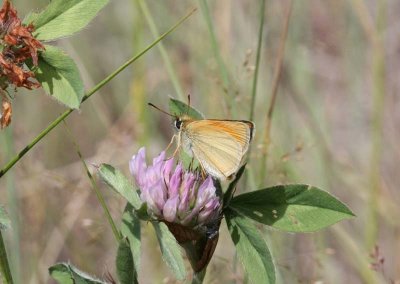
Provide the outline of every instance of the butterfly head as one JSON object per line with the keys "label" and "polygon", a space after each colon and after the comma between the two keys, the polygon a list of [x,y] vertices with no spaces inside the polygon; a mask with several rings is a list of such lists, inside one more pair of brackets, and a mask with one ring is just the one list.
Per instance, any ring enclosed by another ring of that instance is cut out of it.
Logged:
{"label": "butterfly head", "polygon": [[182,130],[183,127],[185,122],[187,122],[193,120],[190,116],[186,115],[181,115],[183,116],[176,116],[174,121],[174,125],[175,127],[178,131]]}
{"label": "butterfly head", "polygon": [[188,114],[184,114],[179,116],[171,114],[159,108],[153,104],[151,103],[147,103],[151,106],[165,114],[166,114],[174,118],[174,124],[175,128],[179,131],[182,130],[183,127],[185,122],[187,122],[193,120]]}
{"label": "butterfly head", "polygon": [[177,117],[174,122],[174,125],[177,130],[181,130],[182,125],[183,121],[178,117]]}

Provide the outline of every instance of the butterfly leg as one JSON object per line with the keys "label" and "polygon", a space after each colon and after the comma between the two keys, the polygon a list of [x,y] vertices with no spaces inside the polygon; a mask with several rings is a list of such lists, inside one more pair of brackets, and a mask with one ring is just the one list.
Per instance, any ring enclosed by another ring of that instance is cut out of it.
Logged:
{"label": "butterfly leg", "polygon": [[[181,146],[181,132],[179,132],[177,140],[177,146],[172,156],[173,159],[178,152]],[[175,134],[174,136],[176,136]]]}
{"label": "butterfly leg", "polygon": [[206,173],[203,167],[201,167],[201,174],[203,179],[206,179]]}
{"label": "butterfly leg", "polygon": [[174,134],[171,139],[170,143],[168,145],[165,149],[164,151],[167,152],[169,148],[170,148],[174,141],[176,137],[176,134]]}
{"label": "butterfly leg", "polygon": [[205,179],[207,176],[207,174],[201,162],[199,162],[199,165],[202,178]]}
{"label": "butterfly leg", "polygon": [[178,152],[180,147],[179,145],[174,152],[172,156],[172,158],[174,158]]}

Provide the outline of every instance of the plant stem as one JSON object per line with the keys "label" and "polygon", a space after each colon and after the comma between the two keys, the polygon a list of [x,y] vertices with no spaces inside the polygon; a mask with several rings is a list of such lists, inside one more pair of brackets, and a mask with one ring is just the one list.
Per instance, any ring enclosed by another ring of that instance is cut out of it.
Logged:
{"label": "plant stem", "polygon": [[[160,52],[167,70],[167,72],[169,76],[177,94],[178,98],[183,101],[187,99],[185,97],[181,86],[177,77],[177,76],[167,52],[166,51],[162,43],[161,42],[158,46]],[[147,1],[139,0],[138,1],[139,5],[150,28],[151,32],[156,39],[159,35],[159,33],[153,19],[152,15],[151,15],[147,5]]]}
{"label": "plant stem", "polygon": [[[232,266],[232,271],[233,275],[236,275],[238,268],[238,257],[237,252],[236,250],[233,257]],[[236,284],[237,282],[234,276],[231,282],[232,284]]]}
{"label": "plant stem", "polygon": [[[251,102],[250,116],[249,119],[251,122],[254,118],[254,113],[256,96],[257,88],[258,76],[259,70],[259,66],[261,55],[262,40],[265,14],[265,0],[261,0],[260,15],[260,24],[258,38],[257,50],[256,59],[255,71],[253,81],[252,91]],[[250,149],[249,152],[250,154]]]}
{"label": "plant stem", "polygon": [[224,87],[228,88],[229,82],[229,77],[228,72],[221,55],[218,43],[216,37],[211,18],[208,6],[206,0],[199,0],[199,3],[208,28],[210,34],[210,38],[213,52],[218,64],[224,85]]}
{"label": "plant stem", "polygon": [[198,272],[194,272],[193,278],[191,283],[194,284],[202,284],[204,280],[206,273],[206,269],[207,267],[204,268],[204,269]]}
{"label": "plant stem", "polygon": [[[168,31],[163,34],[156,40],[135,56],[130,59],[118,68],[112,73],[99,83],[83,97],[82,102],[83,103],[101,88],[110,81],[131,64],[137,60],[159,42],[172,32],[196,11],[196,8],[190,11],[187,15],[182,18],[172,27]],[[57,118],[51,123],[35,138],[13,158],[8,162],[0,172],[0,178],[6,174],[13,166],[43,138],[62,121],[72,113],[76,109],[68,109]]]}
{"label": "plant stem", "polygon": [[335,239],[340,243],[344,250],[348,255],[347,259],[359,274],[361,282],[367,284],[384,283],[382,276],[374,272],[370,267],[370,263],[366,256],[366,252],[358,246],[358,241],[353,234],[349,234],[340,226],[333,226],[331,230],[334,232]]}
{"label": "plant stem", "polygon": [[371,15],[365,3],[361,0],[351,2],[367,37],[370,42],[372,49],[372,64],[373,86],[372,99],[373,103],[371,135],[372,146],[370,160],[370,173],[369,177],[370,186],[368,194],[368,210],[365,235],[365,245],[366,249],[371,250],[377,241],[378,233],[378,210],[380,194],[380,189],[381,177],[380,170],[382,151],[382,133],[384,109],[384,103],[386,90],[385,83],[385,58],[383,33],[384,27],[384,21],[386,13],[386,1],[378,1],[377,18],[377,23],[375,24]]}
{"label": "plant stem", "polygon": [[370,161],[370,185],[371,185],[369,197],[369,219],[367,222],[366,249],[370,250],[375,246],[378,238],[379,224],[379,216],[378,211],[381,187],[381,169],[382,147],[382,132],[383,126],[384,105],[386,89],[385,82],[386,75],[385,72],[385,63],[382,33],[382,23],[385,13],[386,10],[381,0],[378,9],[377,36],[379,40],[377,45],[373,46],[373,97],[373,116],[371,136],[372,142],[372,149]]}
{"label": "plant stem", "polygon": [[11,284],[13,283],[13,279],[12,277],[10,268],[7,256],[7,254],[3,238],[2,232],[0,229],[0,276],[2,281],[1,283],[7,284]]}
{"label": "plant stem", "polygon": [[68,136],[69,135],[77,153],[82,163],[87,174],[92,185],[92,187],[95,192],[96,196],[102,207],[106,215],[106,217],[111,227],[117,242],[119,242],[122,238],[122,237],[115,224],[103,196],[87,166],[87,165],[83,157],[78,144],[77,144],[76,140],[67,125],[65,121],[63,121],[67,131]]}
{"label": "plant stem", "polygon": [[[255,102],[256,100],[257,86],[259,70],[259,65],[261,57],[262,40],[265,14],[265,0],[261,0],[260,11],[260,24],[258,37],[257,50],[255,66],[255,70],[253,80],[252,92],[251,97],[251,102],[249,120],[253,122],[254,116]],[[247,184],[248,180],[248,171],[244,177],[243,182],[247,189],[248,188]],[[251,155],[252,148],[250,143],[247,156],[247,163]]]}
{"label": "plant stem", "polygon": [[230,85],[229,74],[226,67],[221,55],[219,47],[215,33],[212,22],[209,9],[206,0],[199,0],[200,7],[203,15],[205,19],[210,36],[211,43],[211,47],[218,65],[220,73],[222,78],[223,86],[226,91],[225,103],[227,106],[229,112],[233,111],[235,114],[235,101],[232,97],[229,101],[230,91]]}
{"label": "plant stem", "polygon": [[[6,179],[7,194],[8,212],[11,220],[12,228],[11,235],[12,233],[12,238],[8,239],[8,247],[10,252],[12,252],[9,258],[10,263],[10,267],[13,278],[16,283],[20,283],[20,272],[21,266],[20,255],[20,225],[18,197],[18,191],[16,190],[15,179],[15,173],[10,173]],[[13,127],[9,126],[8,128],[3,130],[5,133],[4,137],[6,153],[7,153],[6,157],[9,159],[15,155],[14,139],[13,134]]]}
{"label": "plant stem", "polygon": [[265,172],[270,141],[270,135],[272,118],[278,90],[281,74],[282,66],[284,55],[286,40],[288,32],[291,13],[293,4],[293,0],[290,0],[287,10],[284,25],[283,31],[281,36],[279,48],[277,58],[275,65],[275,70],[273,80],[270,102],[266,118],[265,125],[265,129],[262,154],[260,171],[261,175],[259,176],[263,177]]}
{"label": "plant stem", "polygon": [[[147,96],[148,86],[146,79],[146,64],[145,60],[136,62],[135,65],[134,72],[132,72],[130,82],[130,105],[128,109],[135,114],[135,119],[137,127],[132,134],[137,138],[138,145],[147,145],[156,134],[161,134],[157,132],[157,127],[155,127],[157,121],[151,118],[148,108],[147,102],[149,100]],[[140,10],[138,9],[137,0],[131,0],[132,4],[132,12],[134,21],[132,24],[131,38],[132,38],[132,50],[138,50],[143,39],[147,38],[147,32],[145,28],[146,24],[140,16]]]}

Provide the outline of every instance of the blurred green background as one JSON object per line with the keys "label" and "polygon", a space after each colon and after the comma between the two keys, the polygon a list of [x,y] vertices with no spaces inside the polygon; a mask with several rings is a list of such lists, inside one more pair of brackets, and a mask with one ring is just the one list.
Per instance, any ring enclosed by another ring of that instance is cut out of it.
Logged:
{"label": "blurred green background", "polygon": [[[254,121],[257,129],[248,167],[247,183],[240,186],[238,191],[246,191],[280,183],[307,183],[325,189],[349,205],[358,217],[314,234],[293,234],[262,228],[276,262],[279,283],[400,283],[400,196],[398,192],[400,188],[400,99],[399,95],[400,61],[400,2],[395,0],[328,0],[294,1],[285,48],[281,77],[273,116],[268,155],[264,158],[266,118],[270,101],[281,37],[289,2],[267,0]],[[192,105],[211,118],[249,119],[260,16],[260,1],[207,1],[208,14],[202,1],[112,0],[91,24],[80,33],[56,43],[77,61],[87,90],[165,31],[193,7],[198,7],[197,12],[165,40],[104,87],[68,118],[67,122],[88,163],[110,163],[129,175],[128,160],[144,144],[150,156],[159,153],[168,143],[173,132],[169,118],[147,106],[149,101],[166,110],[169,96],[184,100],[191,93]],[[16,280],[20,283],[52,283],[46,269],[57,261],[70,261],[81,269],[103,278],[108,271],[115,276],[114,261],[117,248],[110,229],[64,126],[60,124],[0,180],[0,201],[12,217],[14,227],[6,232],[7,244]],[[32,92],[18,92],[13,101],[13,121],[11,126],[0,133],[0,161],[1,167],[65,109],[38,89]],[[234,248],[224,224],[219,243],[206,277],[206,283],[245,283],[243,272],[234,255]],[[139,283],[176,283],[161,259],[153,229],[145,225],[143,232],[142,270]],[[99,182],[114,217],[118,221],[124,206],[124,201]],[[20,16],[43,8],[48,0],[14,0]],[[370,256],[376,244],[379,248],[379,256],[384,258],[383,268],[376,272],[370,267],[377,259]]]}

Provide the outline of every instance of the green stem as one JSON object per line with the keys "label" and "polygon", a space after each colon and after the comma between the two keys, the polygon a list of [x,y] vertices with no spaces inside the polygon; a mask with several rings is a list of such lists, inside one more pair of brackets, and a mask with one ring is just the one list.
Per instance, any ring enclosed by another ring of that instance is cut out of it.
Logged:
{"label": "green stem", "polygon": [[[237,252],[236,250],[233,257],[232,266],[232,273],[235,275],[237,273],[238,267],[238,259]],[[232,278],[232,279],[231,283],[234,284],[238,283],[237,282],[235,278]]]}
{"label": "green stem", "polygon": [[[160,52],[167,70],[167,72],[170,78],[179,99],[184,101],[186,98],[184,95],[183,91],[176,74],[170,59],[162,43],[161,42],[158,46]],[[145,17],[150,28],[151,32],[156,39],[159,35],[159,33],[153,19],[152,15],[151,15],[147,5],[147,1],[139,0],[138,1],[139,5]]]}
{"label": "green stem", "polygon": [[217,40],[213,26],[212,21],[209,10],[206,0],[199,0],[200,8],[201,6],[202,13],[205,19],[210,36],[211,43],[211,47],[213,51],[219,68],[223,83],[223,86],[226,91],[227,98],[226,96],[225,102],[231,112],[232,107],[234,113],[235,111],[234,99],[229,100],[230,86],[229,75],[226,67],[222,58]]}
{"label": "green stem", "polygon": [[195,272],[193,276],[192,282],[190,283],[195,284],[202,284],[204,280],[206,273],[206,266],[204,269],[198,272]]}
{"label": "green stem", "polygon": [[[260,24],[258,37],[257,50],[255,66],[255,73],[254,73],[252,90],[251,99],[251,104],[249,120],[253,122],[254,116],[255,103],[256,99],[257,87],[259,68],[259,65],[261,57],[262,40],[264,23],[265,7],[265,0],[261,0],[260,11]],[[250,159],[251,155],[252,148],[250,143],[247,156],[247,161]],[[247,185],[248,179],[248,171],[247,173],[244,177],[243,183],[248,189]]]}
{"label": "green stem", "polygon": [[368,199],[368,220],[366,230],[366,249],[371,250],[378,240],[379,222],[379,214],[378,214],[381,185],[381,175],[380,171],[382,154],[382,135],[384,112],[385,108],[384,104],[386,91],[385,80],[386,76],[385,71],[385,57],[383,45],[383,31],[385,27],[384,21],[386,14],[386,6],[383,1],[380,1],[378,8],[378,17],[376,26],[376,41],[373,47],[373,52],[372,56],[373,64],[373,111],[372,116],[373,116],[371,133],[372,147],[370,162],[370,184],[371,186]]}
{"label": "green stem", "polygon": [[334,232],[334,236],[340,243],[343,248],[344,252],[347,254],[347,258],[346,258],[359,274],[361,283],[369,284],[384,283],[382,276],[374,272],[370,267],[370,263],[366,257],[366,252],[359,247],[358,241],[353,234],[349,234],[340,226],[333,226],[331,230]]}
{"label": "green stem", "polygon": [[1,283],[7,284],[11,284],[13,283],[13,279],[12,277],[10,268],[7,256],[7,254],[1,230],[0,231],[0,276],[2,281]]}
{"label": "green stem", "polygon": [[229,82],[229,77],[227,69],[224,63],[221,55],[213,26],[208,6],[206,0],[200,0],[199,2],[204,18],[205,18],[208,30],[209,30],[212,48],[213,52],[218,64],[224,85],[224,87],[228,88]]}
{"label": "green stem", "polygon": [[[12,226],[12,238],[8,242],[8,247],[10,252],[12,252],[9,259],[11,271],[14,279],[16,283],[20,283],[20,267],[21,269],[20,260],[20,226],[18,198],[18,193],[16,189],[15,181],[15,177],[14,173],[10,173],[6,179],[7,194],[8,212],[11,220]],[[11,126],[4,130],[4,137],[6,153],[7,153],[6,157],[9,158],[13,157],[15,153],[13,131],[13,127]]]}
{"label": "green stem", "polygon": [[[286,41],[288,33],[291,14],[294,1],[290,0],[286,12],[284,23],[283,31],[281,35],[279,47],[277,56],[273,78],[272,88],[269,107],[267,113],[265,120],[265,128],[262,155],[261,160],[260,173],[260,177],[264,177],[266,169],[269,147],[271,140],[271,129],[273,113],[278,92],[278,89],[280,81],[285,49]],[[261,183],[263,182],[261,179]]]}
{"label": "green stem", "polygon": [[386,89],[385,82],[386,75],[385,64],[384,33],[386,24],[385,20],[387,16],[387,1],[378,1],[377,12],[377,23],[374,23],[373,17],[368,10],[367,5],[363,0],[355,0],[350,2],[352,6],[371,45],[372,51],[372,60],[373,90],[372,94],[373,98],[372,126],[371,131],[371,136],[372,144],[370,162],[370,171],[369,178],[370,186],[368,194],[368,209],[365,232],[365,241],[366,249],[371,250],[376,243],[378,239],[379,222],[378,217],[381,178],[380,169],[382,153],[382,132],[384,113],[384,105]]}
{"label": "green stem", "polygon": [[[178,21],[175,25],[162,35],[156,40],[145,48],[145,49],[122,65],[107,77],[99,83],[82,98],[82,103],[88,99],[92,95],[96,92],[131,64],[137,60],[159,42],[178,27],[181,24],[194,13],[196,9],[193,9],[185,16]],[[75,109],[68,109],[57,118],[51,123],[35,138],[23,149],[13,158],[12,158],[0,172],[0,178],[6,174],[13,166],[43,138],[62,121],[72,113]]]}
{"label": "green stem", "polygon": [[254,118],[255,101],[256,97],[257,87],[259,68],[259,66],[261,55],[262,40],[264,23],[265,7],[265,0],[261,0],[260,15],[260,23],[258,39],[257,50],[256,60],[255,71],[253,81],[252,92],[251,103],[251,107],[249,120],[252,121]]}
{"label": "green stem", "polygon": [[82,163],[87,174],[92,185],[92,187],[95,192],[96,196],[100,203],[106,215],[106,217],[111,227],[115,237],[118,243],[119,243],[122,238],[122,237],[115,224],[114,220],[113,220],[109,210],[103,196],[96,183],[92,175],[89,170],[85,161],[81,153],[79,146],[76,141],[73,135],[67,125],[65,121],[64,122],[67,132],[69,135],[73,143],[77,153]]}

